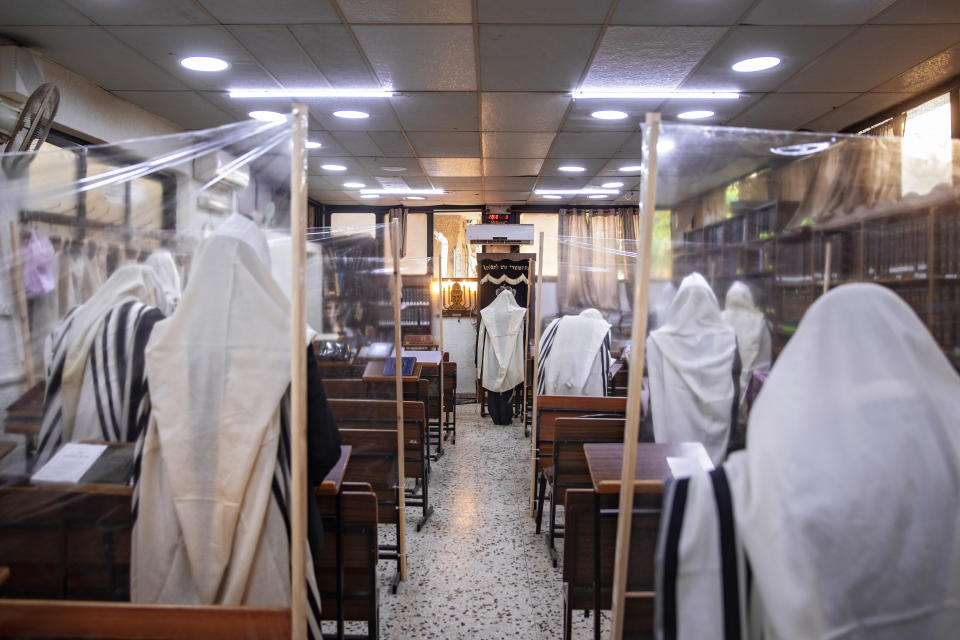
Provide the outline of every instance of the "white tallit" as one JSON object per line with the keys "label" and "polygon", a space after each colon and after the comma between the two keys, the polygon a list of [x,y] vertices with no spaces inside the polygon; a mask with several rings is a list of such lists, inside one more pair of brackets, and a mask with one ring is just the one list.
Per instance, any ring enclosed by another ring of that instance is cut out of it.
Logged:
{"label": "white tallit", "polygon": [[547,328],[540,340],[539,391],[540,395],[586,396],[605,396],[610,362],[609,332],[611,326],[596,309],[587,309],[575,316],[564,316],[553,321]]}
{"label": "white tallit", "polygon": [[[166,603],[288,606],[290,601],[290,562],[286,507],[289,467],[283,469],[287,441],[281,421],[283,403],[290,381],[289,303],[251,246],[235,239],[214,235],[201,248],[180,306],[169,319],[157,325],[147,349],[147,375],[150,387],[152,414],[143,444],[136,494],[131,573],[131,594],[133,601]],[[312,563],[308,563],[308,581],[313,582]]]}
{"label": "white tallit", "polygon": [[667,282],[660,291],[657,297],[650,306],[649,310],[648,331],[652,331],[660,327],[665,321],[671,304],[676,295],[677,289],[675,285],[671,282]]}
{"label": "white tallit", "polygon": [[[750,415],[746,450],[732,455],[723,467],[731,490],[736,535],[751,566],[753,588],[741,626],[744,638],[832,640],[948,639],[956,637],[960,613],[960,379],[915,313],[891,291],[873,284],[849,284],[834,289],[812,305],[776,363]],[[722,629],[716,604],[722,582],[716,572],[703,574],[695,586],[696,567],[719,566],[722,544],[708,541],[703,530],[699,536],[680,534],[680,547],[674,547],[679,575],[689,576],[687,588],[676,582],[680,629]],[[667,547],[668,530],[696,527],[724,510],[706,499],[678,506],[673,488],[667,495],[661,547]],[[740,574],[738,598],[744,610],[745,582]],[[713,564],[688,560],[713,553]],[[704,635],[679,633],[675,638],[698,638]]]}
{"label": "white tallit", "polygon": [[665,323],[649,335],[647,341],[647,360],[654,434],[657,442],[702,442],[715,465],[723,460],[728,444],[734,395],[733,368],[736,346],[735,333],[721,319],[718,304],[710,287],[700,274],[694,273],[684,278],[670,307]]}
{"label": "white tallit", "polygon": [[772,348],[771,335],[764,314],[756,309],[750,288],[743,282],[735,281],[727,291],[725,299],[725,308],[721,315],[723,321],[733,328],[736,334],[741,363],[741,392],[745,389],[751,370],[768,370],[772,361]]}
{"label": "white tallit", "polygon": [[171,312],[179,303],[182,292],[181,280],[176,263],[171,253],[166,250],[156,250],[145,261],[146,265],[154,269],[162,286],[165,295],[168,307]]}
{"label": "white tallit", "polygon": [[477,354],[479,363],[478,376],[484,389],[496,392],[504,392],[513,388],[524,380],[524,321],[527,310],[517,304],[512,292],[505,289],[488,305],[480,311],[480,325],[478,333]]}

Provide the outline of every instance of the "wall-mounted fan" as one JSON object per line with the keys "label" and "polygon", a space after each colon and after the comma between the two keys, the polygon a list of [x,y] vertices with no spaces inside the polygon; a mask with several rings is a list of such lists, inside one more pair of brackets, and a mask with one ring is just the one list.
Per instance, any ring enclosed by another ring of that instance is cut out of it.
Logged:
{"label": "wall-mounted fan", "polygon": [[[38,150],[45,141],[49,133],[57,111],[60,97],[58,88],[51,83],[43,83],[29,97],[21,111],[4,149],[4,153],[30,152]],[[6,156],[2,158],[2,166],[8,176],[13,176],[24,170],[32,158],[30,154]]]}

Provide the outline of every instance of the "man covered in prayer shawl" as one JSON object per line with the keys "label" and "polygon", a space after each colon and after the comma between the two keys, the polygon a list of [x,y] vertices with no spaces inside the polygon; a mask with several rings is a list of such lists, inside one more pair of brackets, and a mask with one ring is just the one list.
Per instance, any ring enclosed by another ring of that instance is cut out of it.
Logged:
{"label": "man covered in prayer shawl", "polygon": [[772,361],[772,343],[771,334],[764,314],[756,308],[750,288],[742,281],[735,281],[727,291],[725,299],[725,308],[721,315],[722,319],[736,332],[738,349],[741,362],[740,391],[745,390],[751,370],[768,371]]}
{"label": "man covered in prayer shawl", "polygon": [[144,351],[155,324],[171,311],[163,287],[154,270],[146,265],[132,264],[119,267],[86,302],[73,308],[47,338],[44,349],[46,383],[43,415],[35,464],[43,464],[65,442],[91,440],[122,442],[135,441],[145,424],[142,418],[149,400],[144,375]]}
{"label": "man covered in prayer shawl", "polygon": [[727,452],[731,426],[735,423],[736,389],[739,373],[734,373],[737,356],[736,338],[733,330],[722,321],[718,304],[710,287],[700,274],[694,273],[684,278],[670,307],[663,325],[647,337],[647,363],[650,391],[650,408],[656,442],[702,442],[715,465],[723,460]]}
{"label": "man covered in prayer shawl", "polygon": [[[150,421],[138,451],[131,567],[131,598],[137,602],[278,606],[289,606],[291,598],[289,537],[290,491],[289,391],[290,383],[290,304],[271,275],[262,234],[252,222],[232,220],[225,235],[217,232],[204,243],[195,259],[190,281],[177,312],[156,327],[147,349],[146,364],[151,400]],[[308,457],[310,486],[318,484],[339,458],[339,436],[329,412],[317,372],[308,350]],[[311,553],[307,550],[308,626],[310,637],[319,638],[319,604]],[[311,517],[308,545],[317,551],[315,518]]]}
{"label": "man covered in prayer shawl", "polygon": [[581,396],[606,396],[608,392],[608,383],[610,364],[610,325],[597,309],[587,309],[575,316],[563,316],[554,320],[541,337],[539,349],[538,391],[540,395]]}
{"label": "man covered in prayer shawl", "polygon": [[513,389],[524,380],[524,345],[526,309],[518,305],[511,290],[505,287],[490,304],[480,311],[480,325],[478,329],[477,356],[478,376],[485,391],[489,412],[495,425],[509,425],[512,421],[512,399]]}
{"label": "man covered in prayer shawl", "polygon": [[712,638],[734,639],[883,640],[957,638],[960,618],[960,379],[922,322],[901,298],[882,286],[861,283],[839,286],[812,304],[772,370],[750,416],[746,450],[733,454],[721,468],[667,483],[657,556],[657,637],[669,640]]}

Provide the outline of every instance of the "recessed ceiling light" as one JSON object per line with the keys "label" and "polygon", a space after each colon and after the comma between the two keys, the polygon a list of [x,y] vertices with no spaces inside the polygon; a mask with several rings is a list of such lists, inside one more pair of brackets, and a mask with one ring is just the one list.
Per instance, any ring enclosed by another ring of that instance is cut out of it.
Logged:
{"label": "recessed ceiling light", "polygon": [[622,187],[624,186],[624,182],[607,182],[600,185],[604,188],[610,189]]}
{"label": "recessed ceiling light", "polygon": [[557,200],[562,199],[562,195],[545,194],[541,194],[541,197],[545,199]]}
{"label": "recessed ceiling light", "polygon": [[248,116],[254,119],[268,122],[284,120],[287,116],[278,112],[262,110],[249,111]]}
{"label": "recessed ceiling light", "polygon": [[591,199],[604,199],[608,197],[607,195],[599,194],[596,194],[587,196]]}
{"label": "recessed ceiling light", "polygon": [[379,168],[384,171],[393,172],[401,172],[406,170],[406,167],[392,166],[383,166]]}
{"label": "recessed ceiling light", "polygon": [[624,172],[636,172],[642,170],[642,165],[627,165],[619,167],[619,171]]}
{"label": "recessed ceiling light", "polygon": [[442,195],[446,193],[443,189],[433,188],[412,189],[408,188],[368,188],[362,190],[362,193],[394,195],[415,195],[419,194],[426,195]]}
{"label": "recessed ceiling light", "polygon": [[320,168],[329,171],[344,171],[348,168],[346,166],[338,164],[322,164]]}
{"label": "recessed ceiling light", "polygon": [[711,110],[693,110],[679,113],[677,117],[681,119],[688,120],[705,119],[714,116],[715,112]]}
{"label": "recessed ceiling light", "polygon": [[316,141],[312,141],[308,140],[305,144],[306,149],[311,149],[320,148],[322,147],[322,143]]}
{"label": "recessed ceiling light", "polygon": [[619,120],[627,118],[628,114],[625,112],[617,110],[598,110],[590,114],[593,118],[605,120]]}
{"label": "recessed ceiling light", "polygon": [[425,198],[421,196],[405,196],[405,199],[412,200],[424,200]]}
{"label": "recessed ceiling light", "polygon": [[332,112],[334,116],[347,119],[364,119],[369,117],[369,113],[360,111],[352,110],[340,110]]}
{"label": "recessed ceiling light", "polygon": [[372,98],[391,97],[394,92],[389,89],[341,89],[319,88],[283,89],[253,89],[233,88],[228,90],[230,98],[330,98],[334,97],[343,98]]}
{"label": "recessed ceiling light", "polygon": [[205,72],[212,72],[223,71],[231,66],[228,62],[220,58],[203,56],[194,56],[190,57],[186,57],[180,60],[181,66],[191,70]]}
{"label": "recessed ceiling light", "polygon": [[773,56],[762,56],[741,60],[732,65],[732,70],[743,73],[760,71],[772,68],[780,64],[780,58]]}
{"label": "recessed ceiling light", "polygon": [[360,198],[365,199],[375,199],[381,197],[377,194],[361,194]]}
{"label": "recessed ceiling light", "polygon": [[814,142],[797,144],[787,146],[771,148],[770,151],[775,154],[786,156],[799,156],[813,154],[825,150],[833,144],[829,141]]}
{"label": "recessed ceiling light", "polygon": [[679,99],[692,98],[701,99],[738,99],[740,96],[739,92],[731,91],[693,91],[633,88],[628,89],[584,89],[572,92],[571,96],[575,99]]}
{"label": "recessed ceiling light", "polygon": [[571,165],[566,165],[560,166],[558,168],[559,171],[568,172],[582,172],[586,170],[586,168],[581,166]]}
{"label": "recessed ceiling light", "polygon": [[343,183],[343,186],[347,188],[358,189],[365,187],[365,184],[361,182],[353,182],[349,181]]}

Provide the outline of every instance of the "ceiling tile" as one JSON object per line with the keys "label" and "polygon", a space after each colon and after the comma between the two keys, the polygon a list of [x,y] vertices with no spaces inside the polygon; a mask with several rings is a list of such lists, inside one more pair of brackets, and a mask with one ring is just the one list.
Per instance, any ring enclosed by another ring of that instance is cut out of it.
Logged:
{"label": "ceiling tile", "polygon": [[413,176],[405,178],[405,179],[409,187],[413,189],[426,189],[433,188],[432,179],[425,176]]}
{"label": "ceiling tile", "polygon": [[[325,129],[332,131],[400,131],[400,126],[388,101],[382,98],[338,98],[336,99],[326,99],[302,100],[309,105],[311,116]],[[354,119],[335,117],[333,113],[340,110],[354,110],[368,113],[370,117],[363,119]]]}
{"label": "ceiling tile", "polygon": [[414,156],[413,150],[401,132],[383,131],[369,131],[368,134],[381,150],[381,154],[385,156],[410,157]]}
{"label": "ceiling tile", "polygon": [[539,178],[534,189],[579,189],[584,187],[590,180],[590,176],[558,176],[544,175]]}
{"label": "ceiling tile", "polygon": [[456,191],[448,193],[441,197],[443,203],[447,204],[460,205],[481,206],[484,200],[479,190]]}
{"label": "ceiling tile", "polygon": [[[771,91],[788,79],[852,32],[855,27],[786,27],[742,26],[736,28],[713,50],[706,56],[700,66],[682,85],[683,89],[704,90]],[[752,73],[737,73],[730,68],[734,63],[747,58],[772,55],[781,58],[781,64],[771,69]]]}
{"label": "ceiling tile", "polygon": [[200,91],[199,93],[207,100],[213,103],[222,110],[235,116],[236,120],[243,120],[248,118],[248,113],[253,110],[265,110],[286,113],[290,111],[291,103],[289,99],[276,98],[262,99],[232,99],[225,91]]}
{"label": "ceiling tile", "polygon": [[34,48],[62,66],[83,76],[92,82],[108,90],[183,90],[189,88],[183,83],[98,27],[3,27],[3,35],[29,47]]}
{"label": "ceiling tile", "polygon": [[386,2],[379,0],[339,0],[340,7],[348,21],[352,23],[429,23],[433,24],[450,23],[472,23],[472,10],[470,0],[393,0]]}
{"label": "ceiling tile", "polygon": [[[308,156],[308,174],[324,176],[330,179],[336,179],[341,178],[346,179],[345,176],[352,175],[360,175],[366,173],[364,167],[356,158],[344,156],[342,157],[330,157],[328,158],[311,155]],[[348,167],[345,171],[332,171],[321,168],[323,164],[336,164]]]}
{"label": "ceiling tile", "polygon": [[234,116],[221,110],[193,91],[114,91],[114,95],[133,103],[186,129],[199,129],[210,128],[237,121]]}
{"label": "ceiling tile", "polygon": [[624,172],[619,170],[623,167],[630,166],[639,166],[643,163],[639,152],[637,155],[628,157],[618,157],[606,163],[597,171],[597,175],[603,178],[612,178],[614,177],[628,185],[632,182],[640,180],[640,169]]}
{"label": "ceiling tile", "polygon": [[[291,34],[289,30],[282,26],[233,26],[228,29],[252,55],[285,87],[326,87],[330,84],[321,74]],[[230,86],[239,86],[234,83]]]}
{"label": "ceiling tile", "polygon": [[555,137],[553,133],[485,133],[483,135],[483,156],[487,158],[542,158],[546,156]]}
{"label": "ceiling tile", "polygon": [[398,91],[438,90],[451,91],[471,91],[476,89],[476,74],[474,64],[473,31],[469,25],[389,25],[354,26],[354,32],[371,63],[381,83]]}
{"label": "ceiling tile", "polygon": [[783,85],[781,89],[785,91],[861,92],[869,90],[886,81],[893,75],[899,74],[957,43],[960,38],[956,25],[892,26],[868,26],[863,27]]}
{"label": "ceiling tile", "polygon": [[[210,25],[185,25],[181,26],[157,26],[109,27],[109,32],[138,51],[144,56],[166,70],[192,88],[199,90],[224,90],[234,86],[263,87],[276,86],[273,81],[247,52],[219,27]],[[188,70],[179,65],[179,60],[186,56],[218,56],[232,63],[230,69],[221,73],[206,73]]]}
{"label": "ceiling tile", "polygon": [[536,177],[486,177],[484,180],[484,187],[489,190],[506,191],[531,191],[536,183]]}
{"label": "ceiling tile", "polygon": [[390,100],[404,129],[408,131],[478,131],[477,96],[475,92],[427,92],[425,93],[404,93],[393,96]]}
{"label": "ceiling tile", "polygon": [[729,122],[730,125],[764,129],[785,130],[792,130],[856,98],[859,94],[851,93],[818,93],[800,94],[778,93],[768,95],[761,99],[757,103]]}
{"label": "ceiling tile", "polygon": [[359,182],[364,183],[366,187],[376,188],[378,185],[364,173],[354,174],[347,172],[339,176],[331,175],[315,175],[310,177],[310,186],[322,189],[339,190],[349,193],[355,193],[356,189],[348,189],[342,185],[346,182]]}
{"label": "ceiling tile", "polygon": [[603,24],[612,0],[592,0],[588,2],[581,0],[525,0],[521,3],[514,0],[477,0],[479,23],[521,23],[532,24],[545,23],[568,24]]}
{"label": "ceiling tile", "polygon": [[800,3],[793,0],[762,0],[749,14],[744,22],[751,24],[770,25],[849,25],[863,23],[890,5],[895,0],[858,0],[854,2],[838,2],[834,0],[804,0]]}
{"label": "ceiling tile", "polygon": [[481,25],[479,29],[481,76],[482,88],[486,91],[569,91],[575,89],[585,67],[599,32],[599,27],[583,26],[519,26]]}
{"label": "ceiling tile", "polygon": [[441,158],[471,158],[480,156],[479,134],[474,132],[411,132],[408,136],[417,154],[422,158],[428,157]]}
{"label": "ceiling tile", "polygon": [[885,92],[899,92],[922,93],[944,82],[960,73],[960,43],[950,48],[937,54],[887,82],[878,86],[874,91]]}
{"label": "ceiling tile", "polygon": [[557,136],[550,154],[552,158],[584,159],[589,158],[609,158],[613,156],[632,134],[627,132],[591,132],[587,133],[565,132],[560,132]]}
{"label": "ceiling tile", "polygon": [[284,0],[280,2],[265,2],[261,0],[198,0],[223,24],[297,24],[320,23],[339,23],[340,19],[329,0]]}
{"label": "ceiling tile", "polygon": [[557,93],[487,92],[481,92],[482,124],[484,131],[526,131],[530,132],[547,131],[556,131],[571,101],[569,95]]}
{"label": "ceiling tile", "polygon": [[291,32],[311,58],[316,66],[334,88],[378,88],[379,84],[346,28],[341,25],[295,25],[288,26]]}
{"label": "ceiling tile", "polygon": [[328,132],[311,130],[308,136],[308,140],[322,143],[320,148],[307,149],[308,156],[322,158],[338,157],[350,155],[350,152],[345,148]]}
{"label": "ceiling tile", "polygon": [[495,191],[485,190],[484,197],[486,203],[496,204],[519,203],[525,203],[531,194],[529,191]]}
{"label": "ceiling tile", "polygon": [[698,0],[646,0],[642,2],[620,2],[609,24],[621,25],[734,25],[743,13],[756,0],[727,0],[722,2]]}
{"label": "ceiling tile", "polygon": [[[379,176],[392,176],[401,178],[405,176],[416,175],[422,175],[422,170],[417,159],[410,157],[364,157],[358,159],[365,168],[374,175]],[[384,171],[382,167],[403,167],[405,171],[397,172]]]}
{"label": "ceiling tile", "polygon": [[[600,99],[590,99],[588,100],[574,100],[573,105],[562,128],[565,131],[635,131],[647,112],[656,111],[663,99],[632,99],[628,100]],[[590,114],[600,110],[617,110],[627,113],[629,117],[619,120],[605,120],[594,118]]]}
{"label": "ceiling tile", "polygon": [[[605,159],[578,159],[575,161],[565,158],[549,158],[544,161],[541,171],[541,176],[554,176],[558,177],[565,176],[571,177],[570,173],[557,170],[559,166],[575,165],[585,167],[586,171],[574,175],[571,179],[578,180],[586,180],[595,175],[601,170],[606,161]],[[561,133],[558,137],[565,135]]]}
{"label": "ceiling tile", "polygon": [[[166,0],[159,2],[152,0],[125,0],[119,3],[100,0],[68,0],[68,4],[74,7],[100,25],[159,25],[182,24],[209,24],[214,22],[193,0]],[[54,3],[31,1],[34,7],[44,6]]]}
{"label": "ceiling tile", "polygon": [[883,93],[865,94],[841,106],[827,114],[804,124],[804,128],[816,131],[823,131],[827,132],[838,131],[844,128],[871,116],[887,108],[910,98],[911,94]]}
{"label": "ceiling tile", "polygon": [[438,188],[442,188],[446,190],[454,191],[480,190],[482,187],[482,178],[478,177],[435,177],[431,180]]}
{"label": "ceiling tile", "polygon": [[929,24],[960,23],[960,4],[955,0],[924,0],[920,2],[913,0],[899,0],[874,19],[873,23],[884,24]]}
{"label": "ceiling tile", "polygon": [[421,159],[421,163],[427,175],[441,177],[477,177],[481,175],[481,162],[480,158],[453,158],[425,157]]}
{"label": "ceiling tile", "polygon": [[627,159],[631,157],[641,157],[642,153],[643,133],[639,130],[630,136],[615,155],[615,157]]}
{"label": "ceiling tile", "polygon": [[543,163],[543,159],[492,159],[488,158],[483,160],[483,168],[484,176],[537,176]]}
{"label": "ceiling tile", "polygon": [[719,27],[637,27],[615,26],[607,29],[583,85],[590,88],[639,87],[670,89],[677,87],[701,59],[727,30]]}
{"label": "ceiling tile", "polygon": [[382,151],[380,149],[365,131],[340,131],[332,135],[350,154],[358,156],[376,156],[381,155]]}
{"label": "ceiling tile", "polygon": [[82,14],[61,0],[49,0],[42,2],[35,0],[4,0],[0,5],[0,25],[6,26],[23,25],[88,25],[92,22]]}
{"label": "ceiling tile", "polygon": [[712,125],[723,124],[754,104],[766,94],[762,93],[743,93],[738,100],[717,100],[706,102],[693,99],[673,99],[665,101],[661,106],[659,110],[665,120],[677,120],[678,114],[693,110],[709,110],[714,111],[715,115],[707,119],[694,121],[699,124]]}

